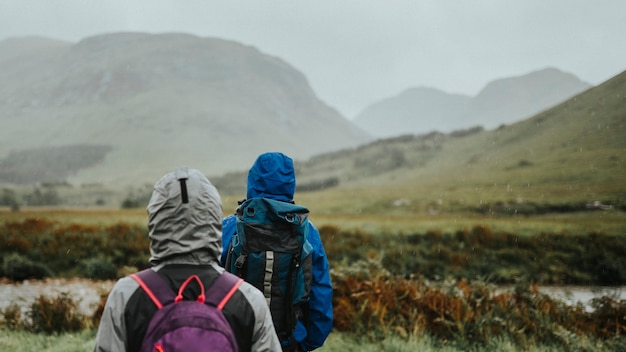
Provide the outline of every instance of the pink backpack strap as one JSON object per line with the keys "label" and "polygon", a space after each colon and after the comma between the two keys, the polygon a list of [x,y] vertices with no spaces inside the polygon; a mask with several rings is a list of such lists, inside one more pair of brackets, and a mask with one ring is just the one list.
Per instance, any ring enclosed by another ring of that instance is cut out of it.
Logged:
{"label": "pink backpack strap", "polygon": [[[176,300],[176,293],[172,290],[168,284],[158,273],[151,269],[146,269],[135,274],[130,275],[140,286],[159,310],[164,306]],[[206,302],[221,310],[235,293],[244,280],[233,274],[224,271],[213,283],[206,292]]]}
{"label": "pink backpack strap", "polygon": [[151,269],[147,269],[130,275],[140,286],[152,301],[159,310],[165,305],[174,301],[176,295],[168,284],[158,273]]}

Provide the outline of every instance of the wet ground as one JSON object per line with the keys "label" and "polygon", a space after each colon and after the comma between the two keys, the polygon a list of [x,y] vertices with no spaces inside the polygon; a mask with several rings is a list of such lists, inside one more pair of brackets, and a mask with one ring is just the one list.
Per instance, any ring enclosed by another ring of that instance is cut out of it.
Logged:
{"label": "wet ground", "polygon": [[[13,302],[17,303],[25,310],[40,295],[55,297],[64,292],[68,294],[75,302],[79,303],[79,308],[82,313],[90,315],[95,311],[100,300],[101,293],[107,293],[114,286],[114,281],[92,281],[84,279],[49,279],[41,281],[25,281],[21,283],[14,283],[6,281],[0,281],[0,310],[2,310]],[[618,287],[565,286],[545,286],[539,288],[540,292],[548,294],[569,304],[575,304],[579,302],[588,305],[592,298],[607,296],[617,299],[626,300],[626,286]]]}
{"label": "wet ground", "polygon": [[101,293],[110,291],[114,283],[113,281],[93,281],[82,279],[49,279],[45,280],[27,280],[21,283],[14,283],[6,281],[0,281],[0,311],[12,303],[16,303],[23,307],[23,312],[37,298],[41,295],[52,297],[56,297],[63,293],[67,293],[73,300],[79,304],[79,310],[85,314],[92,315],[96,309],[100,300]]}
{"label": "wet ground", "polygon": [[618,287],[604,287],[582,286],[545,286],[539,288],[540,292],[544,293],[561,300],[570,305],[573,305],[578,303],[582,303],[586,306],[588,311],[592,308],[588,305],[592,299],[607,296],[617,300],[626,300],[626,286]]}

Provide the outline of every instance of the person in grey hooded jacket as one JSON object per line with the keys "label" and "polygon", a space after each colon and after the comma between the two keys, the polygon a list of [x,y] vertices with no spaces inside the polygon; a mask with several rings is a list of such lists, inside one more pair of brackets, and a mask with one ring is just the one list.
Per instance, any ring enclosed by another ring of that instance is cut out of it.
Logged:
{"label": "person in grey hooded jacket", "polygon": [[[179,168],[175,172],[167,174],[156,183],[147,208],[152,269],[165,279],[175,291],[191,275],[198,275],[208,291],[213,281],[225,270],[219,266],[218,260],[221,250],[221,237],[223,209],[218,191],[202,173],[195,169]],[[94,351],[138,351],[140,347],[148,325],[157,308],[135,280],[125,277],[116,282],[108,297],[98,329]],[[269,309],[261,292],[251,285],[243,282],[222,311],[233,330],[240,351],[280,351],[281,347],[275,332]],[[194,299],[198,294],[189,286],[185,293],[185,299]]]}

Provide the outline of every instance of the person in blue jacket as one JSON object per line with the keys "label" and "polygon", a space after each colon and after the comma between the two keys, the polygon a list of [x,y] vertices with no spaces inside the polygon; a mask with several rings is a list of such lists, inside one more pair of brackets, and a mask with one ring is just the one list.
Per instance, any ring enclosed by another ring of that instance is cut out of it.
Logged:
{"label": "person in blue jacket", "polygon": [[[333,319],[332,294],[328,260],[317,228],[311,222],[308,234],[308,240],[313,247],[312,256],[312,279],[308,310],[297,323],[294,336],[300,350],[305,351],[310,351],[322,346],[332,329]],[[295,172],[293,161],[289,156],[278,152],[269,152],[260,155],[254,163],[248,173],[246,199],[261,197],[293,203],[296,185]],[[232,214],[223,219],[221,265],[224,266],[232,237],[236,231],[236,216]]]}

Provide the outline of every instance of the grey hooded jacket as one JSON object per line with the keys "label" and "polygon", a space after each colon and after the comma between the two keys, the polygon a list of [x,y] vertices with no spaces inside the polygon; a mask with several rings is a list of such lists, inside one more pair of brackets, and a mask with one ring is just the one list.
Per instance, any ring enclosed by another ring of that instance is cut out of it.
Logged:
{"label": "grey hooded jacket", "polygon": [[[221,249],[221,227],[223,212],[220,196],[215,188],[202,173],[193,169],[181,168],[166,175],[156,183],[147,208],[149,236],[151,241],[150,252],[152,269],[159,273],[175,291],[191,275],[199,275],[207,290],[224,269],[217,264]],[[157,308],[135,281],[128,276],[118,281],[109,294],[98,330],[94,351],[138,351],[148,325]],[[223,313],[234,331],[240,351],[280,351],[281,347],[274,330],[270,313],[262,293],[248,283],[243,283],[224,308]],[[190,286],[185,291],[185,299],[195,299],[200,288]]]}

